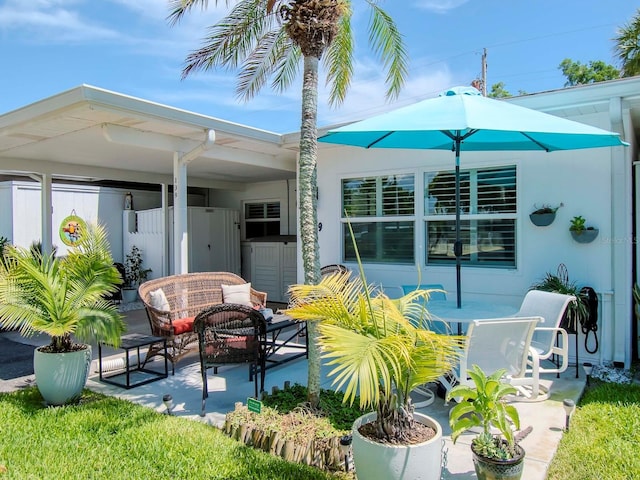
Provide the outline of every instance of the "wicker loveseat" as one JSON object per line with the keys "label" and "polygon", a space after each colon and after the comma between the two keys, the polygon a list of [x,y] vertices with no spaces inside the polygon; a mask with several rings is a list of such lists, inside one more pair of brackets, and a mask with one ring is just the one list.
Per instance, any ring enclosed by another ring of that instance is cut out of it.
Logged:
{"label": "wicker loveseat", "polygon": [[[193,322],[197,314],[209,307],[224,302],[222,285],[243,285],[247,283],[244,279],[230,272],[200,272],[196,273],[179,274],[147,281],[140,285],[139,290],[140,297],[144,303],[149,321],[152,335],[165,337],[167,341],[167,359],[172,362],[172,372],[175,373],[175,363],[192,350],[198,348],[198,338],[193,329]],[[267,294],[250,288],[249,292],[250,300],[253,305],[266,306]],[[156,355],[162,354],[162,344],[151,345],[146,356],[147,360]],[[159,308],[158,298],[160,292],[165,306]]]}

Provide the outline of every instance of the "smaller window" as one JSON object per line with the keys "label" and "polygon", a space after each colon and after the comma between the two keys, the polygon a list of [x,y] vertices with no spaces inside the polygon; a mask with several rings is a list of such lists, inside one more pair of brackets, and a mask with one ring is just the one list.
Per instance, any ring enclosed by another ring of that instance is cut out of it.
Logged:
{"label": "smaller window", "polygon": [[280,235],[280,202],[261,202],[259,203],[245,203],[244,213],[245,227],[245,237],[248,239],[276,235]]}
{"label": "smaller window", "polygon": [[355,261],[356,257],[347,222],[347,216],[351,223],[361,260],[366,263],[385,263],[412,264],[416,261],[414,257],[415,211],[415,183],[413,174],[371,177],[349,178],[342,180],[343,230],[343,261]]}

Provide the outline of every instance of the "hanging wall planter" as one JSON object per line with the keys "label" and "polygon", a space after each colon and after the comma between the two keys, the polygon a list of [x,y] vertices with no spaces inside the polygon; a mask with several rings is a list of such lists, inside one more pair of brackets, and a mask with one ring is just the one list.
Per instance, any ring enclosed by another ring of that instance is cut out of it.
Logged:
{"label": "hanging wall planter", "polygon": [[599,233],[599,230],[594,228],[589,228],[579,231],[571,230],[571,234],[574,240],[580,243],[590,243],[595,240]]}
{"label": "hanging wall planter", "polygon": [[547,226],[551,224],[555,219],[557,210],[564,205],[562,203],[556,207],[552,207],[548,204],[544,204],[540,207],[534,206],[534,210],[529,216],[532,223],[536,226]]}
{"label": "hanging wall planter", "polygon": [[551,224],[555,219],[556,215],[554,211],[553,213],[531,213],[529,216],[532,223],[536,226],[547,226]]}
{"label": "hanging wall planter", "polygon": [[571,221],[570,232],[573,238],[579,243],[589,243],[593,241],[598,236],[599,230],[591,226],[586,226],[586,220],[581,216],[574,216]]}

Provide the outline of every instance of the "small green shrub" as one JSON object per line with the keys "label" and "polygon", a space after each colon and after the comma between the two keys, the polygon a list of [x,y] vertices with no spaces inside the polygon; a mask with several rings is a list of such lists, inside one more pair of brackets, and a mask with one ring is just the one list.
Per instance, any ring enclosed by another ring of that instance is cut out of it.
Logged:
{"label": "small green shrub", "polygon": [[[335,429],[343,431],[350,430],[355,420],[366,412],[358,408],[359,400],[355,400],[353,405],[343,403],[344,396],[342,392],[330,390],[321,389],[320,396],[320,410],[322,415],[326,416]],[[276,409],[282,413],[288,413],[296,409],[300,409],[305,403],[307,399],[307,387],[299,384],[295,384],[288,388],[266,396],[263,401],[264,405]]]}

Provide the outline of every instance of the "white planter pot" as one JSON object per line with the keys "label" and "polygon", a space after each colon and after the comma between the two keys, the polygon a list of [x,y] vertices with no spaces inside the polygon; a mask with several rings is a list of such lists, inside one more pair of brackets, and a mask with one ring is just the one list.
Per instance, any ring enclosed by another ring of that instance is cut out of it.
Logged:
{"label": "white planter pot", "polygon": [[126,303],[130,303],[135,302],[138,298],[138,293],[137,289],[130,289],[126,288],[122,290],[122,294],[123,302]]}
{"label": "white planter pot", "polygon": [[356,420],[353,427],[353,437],[352,446],[355,470],[358,480],[440,480],[441,476],[442,442],[442,429],[440,425],[435,419],[419,413],[414,413],[414,418],[419,422],[435,429],[437,434],[431,439],[422,443],[404,446],[390,445],[375,442],[361,435],[358,431],[359,426],[373,421],[376,417],[376,412],[364,415]]}
{"label": "white planter pot", "polygon": [[92,350],[90,345],[86,345],[84,350],[62,353],[45,353],[40,351],[42,347],[37,348],[34,352],[34,370],[37,387],[47,404],[54,405],[62,405],[73,401],[80,397],[89,375],[92,358]]}

